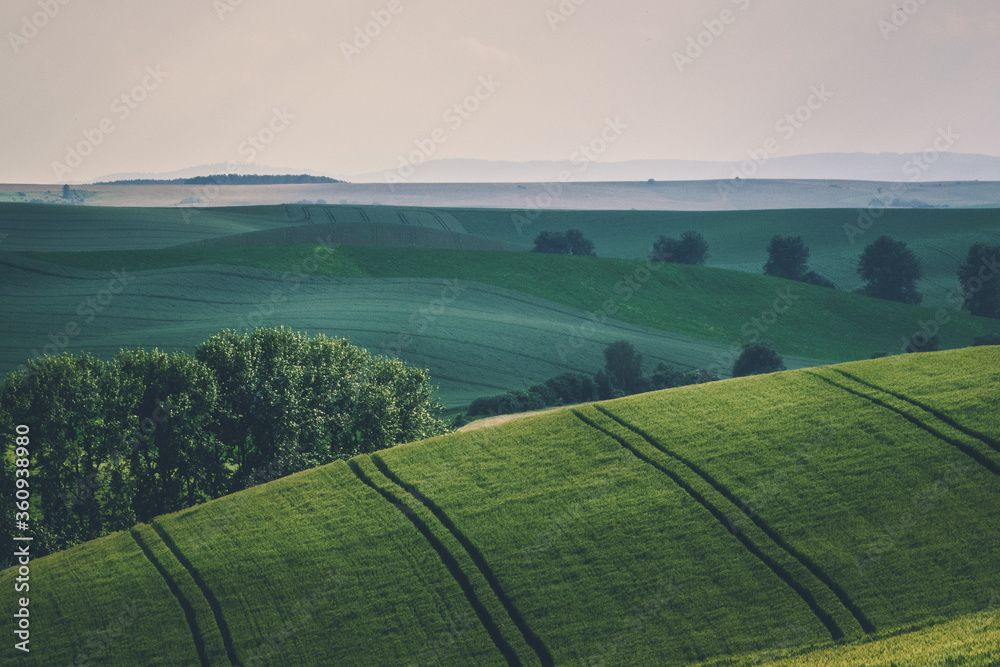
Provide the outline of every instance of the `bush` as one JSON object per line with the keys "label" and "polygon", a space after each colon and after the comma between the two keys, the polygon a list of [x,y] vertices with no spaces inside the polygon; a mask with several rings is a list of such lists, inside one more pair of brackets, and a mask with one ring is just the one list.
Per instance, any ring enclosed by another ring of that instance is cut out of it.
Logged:
{"label": "bush", "polygon": [[693,231],[687,231],[682,234],[681,240],[660,236],[654,244],[650,260],[655,262],[674,263],[693,265],[703,265],[707,259],[708,244],[699,232]]}
{"label": "bush", "polygon": [[764,343],[752,343],[743,346],[741,354],[735,363],[732,372],[733,377],[743,377],[752,375],[765,374],[786,370],[782,359],[770,344]]}
{"label": "bush", "polygon": [[986,334],[986,335],[974,337],[974,346],[991,346],[1000,345],[1000,334]]}
{"label": "bush", "polygon": [[553,254],[570,254],[578,256],[596,256],[594,243],[584,237],[582,231],[577,229],[570,229],[564,233],[544,231],[536,235],[534,252]]}
{"label": "bush", "polygon": [[831,289],[835,289],[835,284],[829,279],[814,271],[807,271],[802,277],[801,281],[810,284]]}

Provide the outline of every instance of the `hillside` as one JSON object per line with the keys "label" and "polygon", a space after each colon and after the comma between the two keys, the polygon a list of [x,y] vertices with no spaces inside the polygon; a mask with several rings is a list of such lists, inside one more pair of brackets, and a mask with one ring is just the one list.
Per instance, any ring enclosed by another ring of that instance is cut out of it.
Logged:
{"label": "hillside", "polygon": [[[562,343],[569,348],[590,337],[588,325],[600,332],[602,320],[615,320],[721,345],[727,349],[712,361],[721,375],[729,371],[735,358],[730,352],[757,337],[773,342],[782,354],[817,360],[844,361],[868,358],[875,352],[902,352],[904,340],[921,331],[921,322],[935,321],[936,311],[748,273],[674,264],[652,264],[626,260],[545,255],[536,253],[466,252],[427,249],[340,247],[333,250],[304,246],[261,246],[252,248],[172,248],[154,251],[32,254],[34,258],[92,271],[131,270],[156,271],[177,267],[221,265],[249,266],[278,271],[300,269],[310,257],[319,257],[314,275],[374,279],[421,279],[470,281],[515,291],[590,313]],[[939,327],[942,348],[970,346],[973,338],[1000,328],[995,320],[973,317],[950,310],[947,323]]]}
{"label": "hillside", "polygon": [[[675,389],[529,417],[493,428],[444,436],[319,468],[189,509],[32,563],[32,640],[38,648],[23,664],[61,664],[85,657],[111,664],[530,664],[684,665],[730,658],[751,662],[779,651],[825,650],[831,664],[849,664],[866,639],[956,647],[973,632],[981,665],[996,664],[996,626],[971,615],[995,608],[1000,537],[993,525],[1000,508],[1000,426],[994,409],[1000,390],[1000,348],[987,347],[867,361]],[[956,639],[934,630],[940,622],[963,622]],[[0,588],[13,586],[14,569],[0,573]]]}
{"label": "hillside", "polygon": [[[599,201],[588,204],[592,210],[533,209],[433,208],[425,206],[307,205],[189,208],[131,208],[46,206],[0,203],[0,232],[7,235],[2,248],[7,251],[65,251],[158,248],[199,242],[213,246],[313,242],[320,234],[286,230],[292,226],[341,226],[330,242],[365,245],[391,245],[430,248],[529,249],[538,231],[577,228],[595,242],[599,256],[623,259],[645,259],[659,235],[678,236],[688,229],[699,230],[710,244],[708,266],[760,274],[767,259],[767,241],[774,235],[801,235],[811,250],[810,266],[848,293],[862,285],[855,270],[864,246],[884,234],[907,243],[921,259],[925,277],[919,284],[926,307],[939,308],[952,306],[947,293],[958,289],[956,271],[973,242],[1000,243],[997,234],[997,209],[906,209],[869,207],[871,200],[886,195],[875,190],[864,195],[850,208],[721,211],[639,210],[599,210]],[[271,234],[248,234],[271,229]],[[455,235],[470,235],[467,241]]]}

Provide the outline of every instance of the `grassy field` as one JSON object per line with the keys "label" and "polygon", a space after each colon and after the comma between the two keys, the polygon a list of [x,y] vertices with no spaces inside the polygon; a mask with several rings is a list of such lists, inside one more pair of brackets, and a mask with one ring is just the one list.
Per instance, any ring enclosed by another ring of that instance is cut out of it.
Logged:
{"label": "grassy field", "polygon": [[[671,390],[529,417],[493,428],[435,438],[313,470],[195,507],[33,563],[32,637],[39,648],[23,664],[68,664],[93,637],[105,637],[105,664],[527,664],[635,665],[748,664],[787,658],[787,664],[936,664],[995,664],[999,658],[995,618],[1000,560],[1000,537],[992,526],[1000,508],[1000,488],[992,440],[1000,436],[995,408],[1000,348],[985,347],[776,374]],[[912,403],[936,389],[947,395],[971,386],[980,388],[932,413]],[[135,630],[101,635],[131,599],[136,599]],[[0,573],[0,587],[11,587],[15,570]],[[168,646],[161,663],[144,659]]]}
{"label": "grassy field", "polygon": [[[430,278],[368,278],[346,254],[329,257],[329,269],[346,277],[318,275],[288,276],[283,262],[288,256],[269,248],[250,247],[233,259],[271,269],[194,263],[176,268],[132,273],[130,282],[114,294],[107,293],[112,274],[81,270],[10,256],[0,259],[0,280],[8,288],[0,330],[0,371],[12,370],[29,358],[62,344],[72,353],[91,352],[107,359],[123,347],[189,351],[221,329],[286,325],[300,331],[347,338],[377,354],[395,356],[430,371],[445,407],[460,409],[477,397],[522,388],[565,372],[595,373],[603,364],[603,348],[617,339],[628,338],[645,357],[648,373],[660,360],[685,369],[709,366],[728,351],[724,345],[612,319],[593,333],[580,330],[590,322],[585,311],[526,294],[489,285]],[[791,356],[786,361],[792,367],[814,366],[818,361]],[[81,327],[72,337],[65,334],[69,321]],[[136,263],[123,256],[130,270]]]}
{"label": "grassy field", "polygon": [[[922,330],[921,322],[934,322],[938,312],[754,274],[671,264],[652,265],[628,260],[584,258],[523,253],[499,253],[391,248],[342,247],[321,253],[315,273],[324,276],[472,281],[516,291],[594,314],[592,325],[599,331],[602,317],[737,348],[757,337],[772,342],[783,355],[838,361],[866,359],[876,352],[901,353],[904,341]],[[35,258],[89,270],[106,271],[125,266],[134,271],[211,264],[254,266],[287,271],[302,264],[318,250],[306,245],[242,248],[174,248],[152,251],[35,254]],[[1000,329],[998,322],[950,310],[939,328],[942,348],[969,346],[975,336]],[[724,354],[716,360],[728,372],[736,355]],[[582,329],[570,343],[584,336]]]}
{"label": "grassy field", "polygon": [[[229,236],[234,244],[248,243],[247,233],[291,225],[396,226],[411,227],[409,233],[387,234],[384,242],[451,247],[437,233],[475,236],[474,248],[490,242],[528,250],[540,230],[580,229],[595,242],[599,256],[623,259],[640,259],[649,256],[653,241],[662,234],[676,237],[690,228],[700,231],[710,244],[709,266],[761,274],[768,240],[774,234],[801,235],[812,251],[810,266],[834,281],[841,290],[850,291],[862,285],[856,273],[858,257],[865,245],[884,233],[909,244],[921,259],[926,275],[919,285],[930,308],[948,307],[947,292],[958,288],[956,272],[970,245],[976,242],[1000,243],[997,209],[872,209],[875,219],[858,219],[867,209],[806,209],[763,211],[588,211],[537,209],[528,218],[524,210],[353,205],[349,206],[298,205],[188,209],[180,208],[137,208],[75,207],[0,203],[0,233],[9,234],[3,249],[11,251],[42,251],[157,248]],[[412,237],[420,227],[432,231],[415,241]],[[368,234],[353,232],[366,243]]]}

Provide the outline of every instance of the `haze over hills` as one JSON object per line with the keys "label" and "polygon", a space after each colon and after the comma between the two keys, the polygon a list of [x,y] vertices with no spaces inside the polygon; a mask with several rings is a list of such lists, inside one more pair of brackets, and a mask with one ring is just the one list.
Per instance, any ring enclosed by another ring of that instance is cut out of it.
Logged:
{"label": "haze over hills", "polygon": [[910,182],[1000,180],[1000,157],[973,154],[941,153],[929,146],[926,154],[877,153],[829,153],[783,157],[772,157],[763,146],[747,152],[744,157],[736,161],[641,160],[623,161],[594,161],[582,151],[568,160],[515,162],[462,159],[429,160],[423,164],[409,157],[405,158],[415,169],[411,177],[398,164],[382,171],[343,177],[347,181],[362,183],[384,183],[396,180],[388,174],[402,176],[409,182],[558,182],[561,172],[569,172],[571,181],[645,181],[649,179],[672,181],[710,180],[735,178],[858,180],[867,181]]}

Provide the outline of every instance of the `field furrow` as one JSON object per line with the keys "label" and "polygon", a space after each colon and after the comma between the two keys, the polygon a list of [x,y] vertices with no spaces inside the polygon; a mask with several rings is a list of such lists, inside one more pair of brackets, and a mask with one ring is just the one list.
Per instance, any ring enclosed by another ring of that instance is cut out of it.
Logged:
{"label": "field furrow", "polygon": [[416,528],[438,555],[446,568],[462,590],[480,622],[493,641],[497,649],[504,657],[509,665],[518,667],[523,664],[521,657],[504,635],[495,616],[490,613],[465,570],[461,566],[455,554],[442,542],[424,519],[389,488],[391,481],[386,478],[382,484],[377,483],[375,476],[381,474],[378,469],[366,471],[361,468],[365,461],[356,459],[349,462],[350,468],[361,482],[375,491],[402,513]]}
{"label": "field furrow", "polygon": [[431,499],[421,495],[412,487],[395,475],[381,457],[376,454],[370,458],[378,470],[401,490],[411,495],[429,510],[437,520],[458,542],[489,585],[490,589],[507,613],[511,621],[517,628],[526,643],[537,656],[543,667],[550,667],[554,664],[551,653],[546,645],[526,623],[521,613],[508,597],[489,564],[480,551],[457,527],[447,514]]}
{"label": "field furrow", "polygon": [[763,549],[744,532],[734,528],[731,516],[727,516],[718,506],[710,501],[675,471],[662,465],[644,453],[632,443],[584,415],[581,411],[573,409],[573,414],[588,426],[613,439],[639,459],[668,477],[706,510],[752,554],[768,567],[775,575],[797,594],[827,629],[834,641],[841,639],[846,635],[832,615],[820,605],[814,594],[781,563]]}
{"label": "field furrow", "polygon": [[[866,391],[864,386],[857,382],[853,388],[847,384],[830,378],[821,371],[806,371],[806,372],[839,389],[867,400],[900,416],[915,426],[929,433],[939,440],[955,448],[995,475],[1000,476],[1000,462],[984,443],[971,440],[962,433],[945,423],[933,424],[929,420],[941,421],[929,413],[922,415],[914,415],[912,409],[908,410],[889,394],[882,391],[882,397],[872,395],[870,388]],[[945,433],[952,429],[952,434]]]}
{"label": "field furrow", "polygon": [[192,636],[192,640],[196,649],[200,661],[203,667],[211,667],[212,663],[209,659],[206,648],[206,643],[198,623],[195,610],[190,600],[181,590],[176,580],[153,553],[149,545],[144,538],[140,536],[136,529],[131,529],[129,533],[143,554],[161,576],[169,589],[177,600],[183,612]]}
{"label": "field furrow", "polygon": [[184,555],[164,528],[154,520],[150,525],[152,529],[176,560],[180,564],[197,587],[211,611],[216,630],[221,638],[227,657],[232,665],[239,664],[232,636],[217,598],[199,572]]}
{"label": "field furrow", "polygon": [[[595,409],[643,440],[656,450],[679,463],[706,483],[729,503],[728,509],[732,518],[734,509],[757,526],[768,539],[776,546],[796,561],[811,574],[815,584],[826,588],[850,614],[865,634],[872,634],[876,629],[874,625],[840,585],[808,556],[793,547],[759,515],[744,503],[726,486],[693,462],[671,450],[659,441],[635,425],[617,416],[605,407],[594,404]],[[730,517],[729,524],[731,532],[737,533],[740,529]]]}

